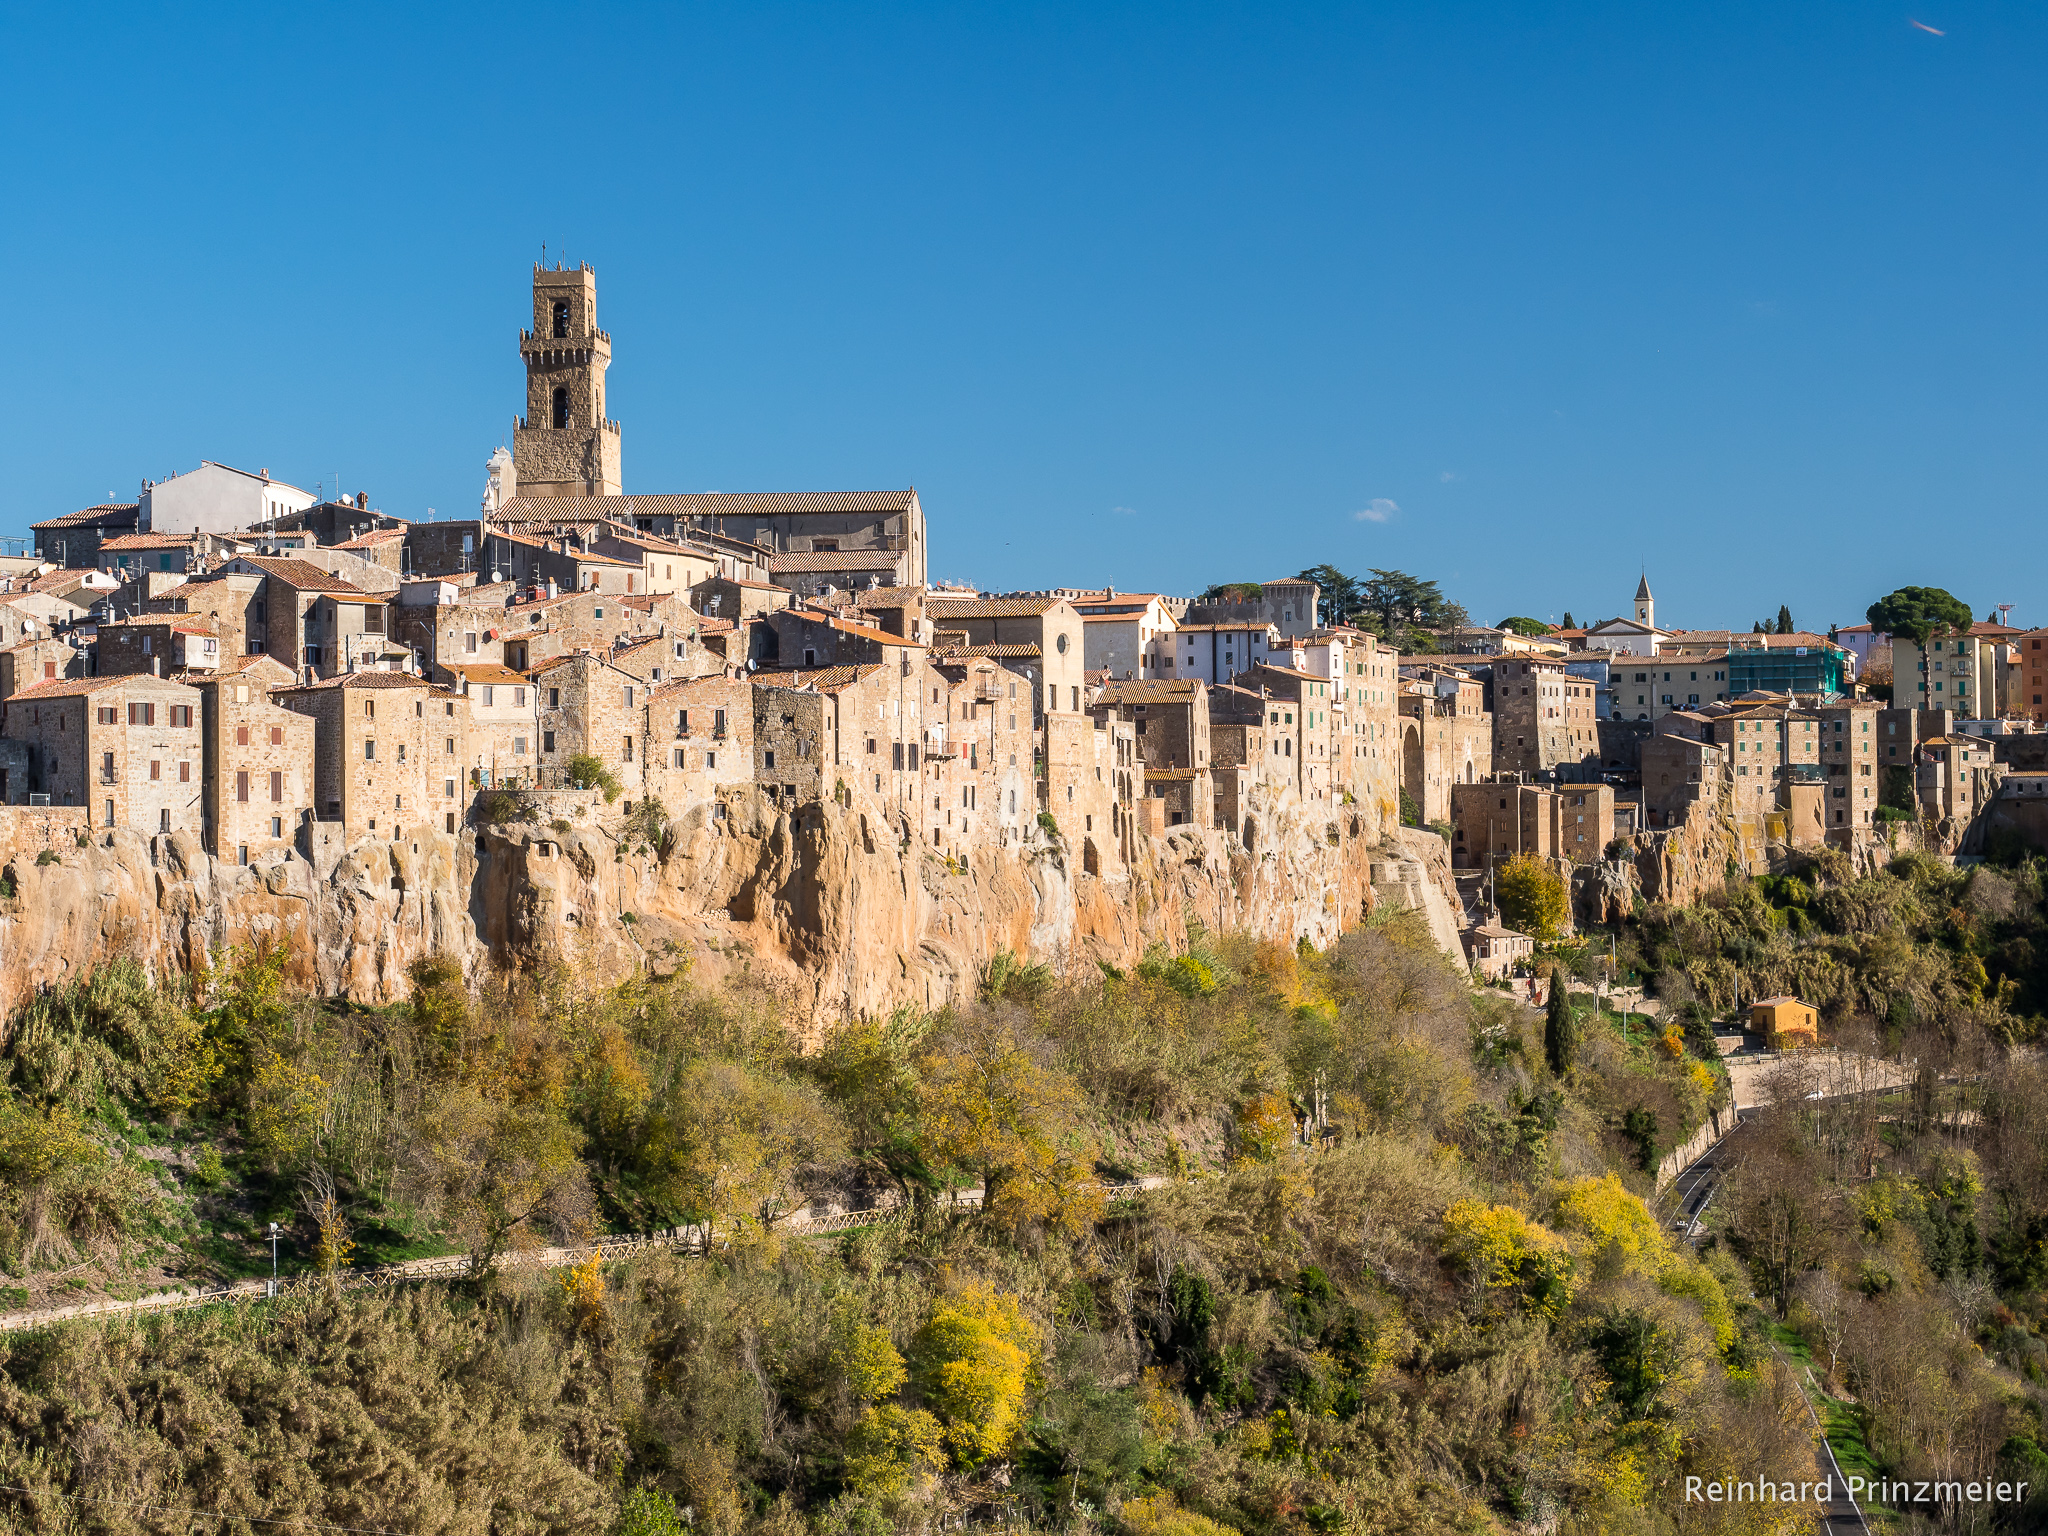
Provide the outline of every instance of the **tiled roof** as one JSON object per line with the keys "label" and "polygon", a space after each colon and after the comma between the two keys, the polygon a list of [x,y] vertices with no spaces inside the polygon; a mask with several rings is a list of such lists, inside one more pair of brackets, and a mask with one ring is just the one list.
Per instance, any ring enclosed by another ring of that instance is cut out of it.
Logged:
{"label": "tiled roof", "polygon": [[99,547],[102,552],[115,551],[182,548],[189,549],[197,544],[197,536],[181,536],[149,532],[120,535],[102,541]]}
{"label": "tiled roof", "polygon": [[752,674],[749,680],[755,685],[811,689],[820,692],[836,691],[880,670],[875,663],[857,666],[839,666],[810,669],[765,671]]}
{"label": "tiled roof", "polygon": [[1102,689],[1097,701],[1104,703],[1170,703],[1191,704],[1201,695],[1204,685],[1197,680],[1135,679],[1107,682]]}
{"label": "tiled roof", "polygon": [[416,688],[452,695],[454,691],[443,685],[435,684],[416,674],[378,670],[348,673],[326,680],[276,690],[280,692],[301,692],[336,688],[359,689],[383,689]]}
{"label": "tiled roof", "polygon": [[949,620],[987,618],[1017,618],[1041,616],[1066,600],[1056,597],[1000,599],[929,599],[926,610],[935,623]]}
{"label": "tiled roof", "polygon": [[30,525],[33,530],[56,529],[92,526],[108,526],[133,521],[139,514],[139,503],[109,503],[91,506],[72,513]]}
{"label": "tiled roof", "polygon": [[869,550],[845,550],[841,551],[803,551],[774,555],[768,559],[770,573],[834,572],[843,571],[895,571],[908,560],[907,553]]}
{"label": "tiled roof", "polygon": [[372,596],[358,587],[308,561],[290,558],[239,556],[237,558],[296,589],[340,595]]}
{"label": "tiled roof", "polygon": [[491,684],[526,684],[529,680],[528,675],[497,663],[467,664],[444,664],[444,669],[470,681]]}
{"label": "tiled roof", "polygon": [[[1266,622],[1253,620],[1236,623],[1206,624],[1188,624],[1179,626],[1175,632],[1188,634],[1214,632],[1263,632],[1273,627]],[[1284,638],[1280,643],[1284,646],[1290,643]]]}
{"label": "tiled roof", "polygon": [[144,674],[131,674],[124,676],[95,677],[41,682],[33,687],[17,691],[6,703],[14,704],[85,695],[125,681],[139,681],[160,682],[165,680]]}
{"label": "tiled roof", "polygon": [[373,530],[338,544],[332,547],[341,550],[372,547],[404,540],[408,530],[402,526],[398,528]]}
{"label": "tiled roof", "polygon": [[1005,659],[1027,659],[1040,657],[1043,651],[1037,643],[1003,643],[993,644],[956,646],[948,647],[937,653],[938,658],[951,661],[978,658]]}
{"label": "tiled roof", "polygon": [[637,516],[687,516],[780,515],[811,513],[875,513],[907,511],[916,501],[914,488],[900,491],[794,493],[711,493],[554,499],[514,497],[495,516],[511,520],[588,519],[592,516],[630,521]]}
{"label": "tiled roof", "polygon": [[831,613],[796,608],[787,611],[794,617],[824,624],[836,631],[883,645],[922,648],[922,643],[848,620]]}

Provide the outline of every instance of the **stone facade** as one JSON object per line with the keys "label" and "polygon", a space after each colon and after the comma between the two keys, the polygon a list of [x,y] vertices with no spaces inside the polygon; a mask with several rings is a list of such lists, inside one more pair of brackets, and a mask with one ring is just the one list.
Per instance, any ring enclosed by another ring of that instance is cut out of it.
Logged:
{"label": "stone facade", "polygon": [[203,795],[207,848],[215,857],[240,864],[269,863],[293,851],[303,822],[314,815],[313,769],[316,753],[316,721],[273,702],[269,691],[294,683],[289,670],[270,658],[252,658],[231,673],[199,681],[204,762]]}
{"label": "stone facade", "polygon": [[1492,699],[1494,742],[1493,758],[1497,771],[1531,774],[1554,774],[1568,780],[1599,774],[1596,685],[1569,675],[1561,662],[1527,658],[1502,659],[1493,666]]}
{"label": "stone facade", "polygon": [[141,618],[99,624],[95,648],[95,667],[99,675],[169,674],[175,671],[215,672],[223,665],[224,644],[208,625],[193,620]]}
{"label": "stone facade", "polygon": [[1476,783],[1492,775],[1493,722],[1484,707],[1484,685],[1449,669],[1406,667],[1399,686],[1401,787],[1423,824],[1451,820],[1450,792],[1452,785]]}
{"label": "stone facade", "polygon": [[0,733],[33,748],[31,793],[48,794],[51,804],[84,806],[95,829],[128,828],[146,834],[202,830],[203,751],[197,709],[201,699],[197,690],[165,678],[141,675],[40,683],[7,699]]}
{"label": "stone facade", "polygon": [[538,693],[528,676],[494,663],[445,667],[448,683],[468,701],[469,729],[466,748],[468,781],[478,787],[533,787],[538,780],[540,735]]}
{"label": "stone facade", "polygon": [[465,765],[467,761],[468,703],[452,690],[400,672],[362,672],[278,691],[275,697],[285,707],[311,717],[315,725],[313,795],[318,823],[339,825],[345,849],[367,838],[395,841],[425,828],[450,835],[460,827],[468,802]]}
{"label": "stone facade", "polygon": [[598,653],[579,651],[536,667],[531,674],[537,693],[539,734],[538,777],[541,788],[569,787],[568,761],[578,756],[592,756],[612,771],[625,794],[636,797],[643,791],[647,737],[645,708],[651,685],[630,673],[613,666]]}
{"label": "stone facade", "polygon": [[52,636],[43,638],[32,637],[20,640],[0,651],[0,701],[38,683],[79,678],[85,675],[84,656],[66,640]]}
{"label": "stone facade", "polygon": [[1546,786],[1498,777],[1494,782],[1453,786],[1451,793],[1453,833],[1452,860],[1461,868],[1490,868],[1508,858],[1523,855],[1588,864],[1601,860],[1614,832],[1614,792],[1605,784]]}

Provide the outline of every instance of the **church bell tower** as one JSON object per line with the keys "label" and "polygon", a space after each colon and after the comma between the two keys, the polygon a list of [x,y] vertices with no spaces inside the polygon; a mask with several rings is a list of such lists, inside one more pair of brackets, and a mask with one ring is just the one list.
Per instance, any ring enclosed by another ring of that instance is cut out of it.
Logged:
{"label": "church bell tower", "polygon": [[587,264],[568,270],[559,265],[552,269],[536,266],[533,272],[533,329],[521,333],[520,351],[527,375],[526,415],[514,423],[513,456],[519,497],[540,499],[574,499],[621,495],[620,426],[605,416],[605,375],[611,356],[610,336],[596,326],[595,273]]}
{"label": "church bell tower", "polygon": [[1655,628],[1654,601],[1645,573],[1641,576],[1635,599],[1635,616],[1638,621],[1651,628]]}

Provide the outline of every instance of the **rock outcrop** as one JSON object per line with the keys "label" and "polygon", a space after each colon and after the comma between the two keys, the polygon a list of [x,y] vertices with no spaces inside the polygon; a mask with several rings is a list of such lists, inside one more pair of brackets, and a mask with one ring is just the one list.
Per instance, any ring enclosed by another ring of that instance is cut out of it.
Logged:
{"label": "rock outcrop", "polygon": [[1394,835],[1366,808],[1271,811],[1260,820],[1253,853],[1227,833],[1184,826],[1137,838],[1131,862],[1091,874],[1065,840],[1028,825],[1023,841],[948,857],[901,842],[864,812],[828,801],[792,807],[745,787],[689,807],[673,819],[620,816],[593,796],[571,805],[556,797],[532,819],[357,845],[320,866],[296,856],[253,868],[213,859],[190,836],[88,831],[74,813],[0,812],[0,1015],[120,954],[136,954],[161,974],[192,973],[253,942],[282,944],[297,985],[371,1004],[403,998],[410,964],[437,951],[457,955],[472,973],[565,958],[603,979],[690,962],[707,980],[749,971],[790,997],[797,1018],[818,1021],[906,1004],[935,1005],[970,993],[983,966],[1000,949],[1064,973],[1135,962],[1153,942],[1180,942],[1191,923],[1325,945],[1375,904],[1376,863],[1393,898],[1424,908],[1441,943],[1456,954],[1456,931],[1434,834]]}

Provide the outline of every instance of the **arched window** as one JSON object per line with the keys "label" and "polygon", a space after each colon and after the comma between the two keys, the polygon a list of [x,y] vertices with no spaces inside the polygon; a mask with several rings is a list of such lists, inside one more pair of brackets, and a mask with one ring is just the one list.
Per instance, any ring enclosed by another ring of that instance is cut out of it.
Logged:
{"label": "arched window", "polygon": [[552,404],[553,426],[557,429],[567,428],[569,424],[569,402],[566,388],[558,387],[553,391]]}
{"label": "arched window", "polygon": [[567,301],[558,300],[553,303],[553,336],[557,338],[566,338],[569,334],[568,328],[570,308]]}

